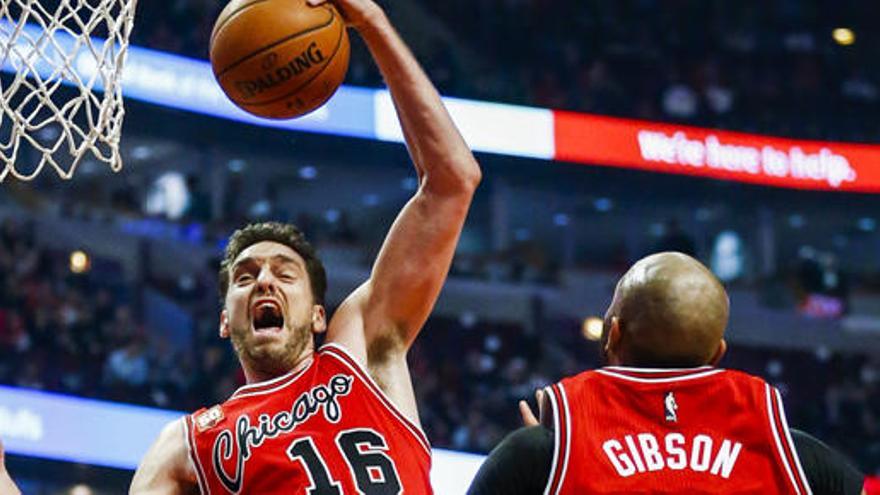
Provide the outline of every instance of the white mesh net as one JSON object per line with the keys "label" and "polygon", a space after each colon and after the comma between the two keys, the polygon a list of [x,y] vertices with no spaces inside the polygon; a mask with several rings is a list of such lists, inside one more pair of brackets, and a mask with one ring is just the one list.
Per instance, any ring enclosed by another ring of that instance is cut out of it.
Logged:
{"label": "white mesh net", "polygon": [[32,180],[48,165],[55,169],[61,178],[70,179],[78,166],[87,159],[105,163],[116,172],[122,167],[119,146],[124,112],[121,87],[122,71],[137,0],[0,0],[0,133],[0,183],[10,175],[21,180]]}

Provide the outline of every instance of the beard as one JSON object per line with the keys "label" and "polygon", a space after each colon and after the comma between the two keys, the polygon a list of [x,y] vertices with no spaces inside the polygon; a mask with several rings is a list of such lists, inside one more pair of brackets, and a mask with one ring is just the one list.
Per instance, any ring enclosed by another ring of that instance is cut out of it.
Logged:
{"label": "beard", "polygon": [[265,376],[280,376],[289,372],[297,365],[304,350],[312,343],[311,322],[292,328],[285,328],[285,337],[283,342],[274,342],[256,344],[248,340],[252,335],[250,327],[231,331],[231,340],[235,351],[240,361],[253,371]]}

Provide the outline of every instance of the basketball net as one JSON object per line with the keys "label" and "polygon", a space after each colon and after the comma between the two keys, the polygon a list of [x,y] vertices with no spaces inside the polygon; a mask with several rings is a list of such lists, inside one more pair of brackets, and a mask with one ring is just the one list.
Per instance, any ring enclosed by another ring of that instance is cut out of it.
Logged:
{"label": "basketball net", "polygon": [[124,112],[121,86],[122,72],[137,0],[1,0],[0,5],[0,142],[0,183],[10,175],[24,181],[33,180],[48,165],[55,169],[61,178],[70,179],[80,164],[93,161],[105,163],[115,172],[122,168],[119,146]]}

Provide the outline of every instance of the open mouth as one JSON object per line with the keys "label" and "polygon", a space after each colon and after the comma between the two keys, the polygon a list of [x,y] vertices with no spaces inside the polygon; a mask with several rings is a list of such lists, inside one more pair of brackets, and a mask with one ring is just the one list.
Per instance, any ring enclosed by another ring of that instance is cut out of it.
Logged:
{"label": "open mouth", "polygon": [[253,308],[253,327],[256,332],[279,332],[284,326],[284,318],[279,304],[273,300],[261,300],[256,303]]}

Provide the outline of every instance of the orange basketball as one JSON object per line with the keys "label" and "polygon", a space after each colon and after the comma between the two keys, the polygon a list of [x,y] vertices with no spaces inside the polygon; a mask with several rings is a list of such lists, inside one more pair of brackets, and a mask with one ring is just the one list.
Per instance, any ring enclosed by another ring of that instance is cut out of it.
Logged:
{"label": "orange basketball", "polygon": [[328,3],[315,7],[308,6],[305,0],[232,0],[222,11],[214,26],[210,44],[210,58],[214,74],[224,92],[237,106],[257,116],[273,119],[288,119],[306,114],[318,108],[330,98],[345,78],[349,61],[350,48],[344,20],[334,6]]}

